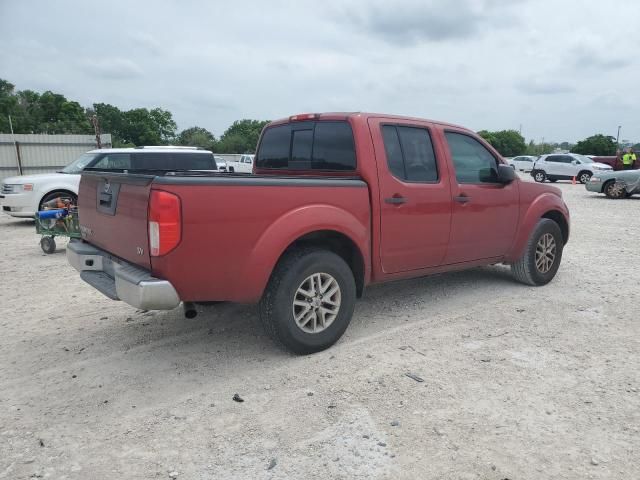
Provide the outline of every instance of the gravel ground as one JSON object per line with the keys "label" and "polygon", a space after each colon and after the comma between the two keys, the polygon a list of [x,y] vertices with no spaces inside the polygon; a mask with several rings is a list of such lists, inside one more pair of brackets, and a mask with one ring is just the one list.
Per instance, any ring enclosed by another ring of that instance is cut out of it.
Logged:
{"label": "gravel ground", "polygon": [[[512,282],[505,267],[493,267],[373,287],[359,303],[350,328],[336,347],[308,357],[293,357],[276,349],[263,334],[254,307],[241,305],[202,306],[199,317],[187,321],[180,312],[142,312],[107,299],[82,282],[65,260],[63,243],[56,255],[42,255],[32,222],[0,218],[0,478],[103,479],[337,478],[506,479],[640,479],[640,328],[638,318],[640,272],[636,240],[640,234],[640,198],[614,202],[586,192],[582,186],[560,185],[572,213],[572,237],[555,281],[543,288],[529,288]],[[236,392],[244,402],[231,400]]]}

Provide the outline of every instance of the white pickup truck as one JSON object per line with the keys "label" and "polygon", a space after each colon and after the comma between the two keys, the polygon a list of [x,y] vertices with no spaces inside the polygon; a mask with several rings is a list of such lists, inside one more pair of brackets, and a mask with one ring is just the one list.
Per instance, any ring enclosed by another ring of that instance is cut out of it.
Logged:
{"label": "white pickup truck", "polygon": [[0,185],[0,203],[3,212],[14,217],[33,218],[36,212],[41,210],[44,203],[56,198],[68,199],[72,204],[76,204],[81,173],[86,168],[98,168],[108,170],[143,170],[147,169],[162,170],[219,170],[211,152],[192,147],[159,146],[161,147],[144,147],[113,149],[102,149],[90,151],[82,155],[59,172],[53,173],[20,176],[5,178]]}
{"label": "white pickup truck", "polygon": [[227,161],[227,171],[233,173],[252,173],[253,169],[254,159],[255,155],[251,154],[243,154],[238,161]]}

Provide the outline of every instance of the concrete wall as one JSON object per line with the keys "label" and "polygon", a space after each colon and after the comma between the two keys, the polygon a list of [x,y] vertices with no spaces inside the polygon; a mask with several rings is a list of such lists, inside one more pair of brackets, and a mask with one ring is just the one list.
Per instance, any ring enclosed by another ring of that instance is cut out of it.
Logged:
{"label": "concrete wall", "polygon": [[[19,152],[23,175],[53,172],[62,168],[70,163],[83,153],[96,148],[95,135],[58,135],[36,134],[0,134],[0,180],[7,177],[19,175],[18,159],[14,139],[17,143]],[[102,148],[111,148],[111,134],[102,134],[101,138]]]}

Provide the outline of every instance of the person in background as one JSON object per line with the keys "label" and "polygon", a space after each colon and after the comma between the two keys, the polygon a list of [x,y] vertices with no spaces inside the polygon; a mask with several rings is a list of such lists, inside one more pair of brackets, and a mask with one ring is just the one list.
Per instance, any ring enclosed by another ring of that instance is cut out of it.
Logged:
{"label": "person in background", "polygon": [[636,160],[636,156],[632,149],[630,148],[629,148],[626,153],[624,153],[622,157],[623,169],[626,170],[632,169]]}

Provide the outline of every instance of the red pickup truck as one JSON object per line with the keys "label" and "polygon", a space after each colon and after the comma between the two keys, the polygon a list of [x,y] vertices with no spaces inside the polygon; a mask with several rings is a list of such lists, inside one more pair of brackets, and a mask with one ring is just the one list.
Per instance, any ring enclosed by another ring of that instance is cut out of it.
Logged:
{"label": "red pickup truck", "polygon": [[79,192],[79,212],[82,240],[69,243],[67,257],[84,280],[111,298],[141,309],[173,309],[183,302],[187,316],[195,315],[193,302],[229,301],[259,303],[259,315],[269,335],[289,350],[304,354],[326,349],[340,338],[352,318],[355,301],[369,284],[499,263],[509,263],[516,279],[528,285],[545,285],[556,275],[569,234],[569,212],[556,187],[521,181],[495,150],[472,131],[447,123],[389,115],[355,113],[300,114],[269,124],[260,135],[253,175],[245,176],[207,172],[111,171],[83,171]]}

